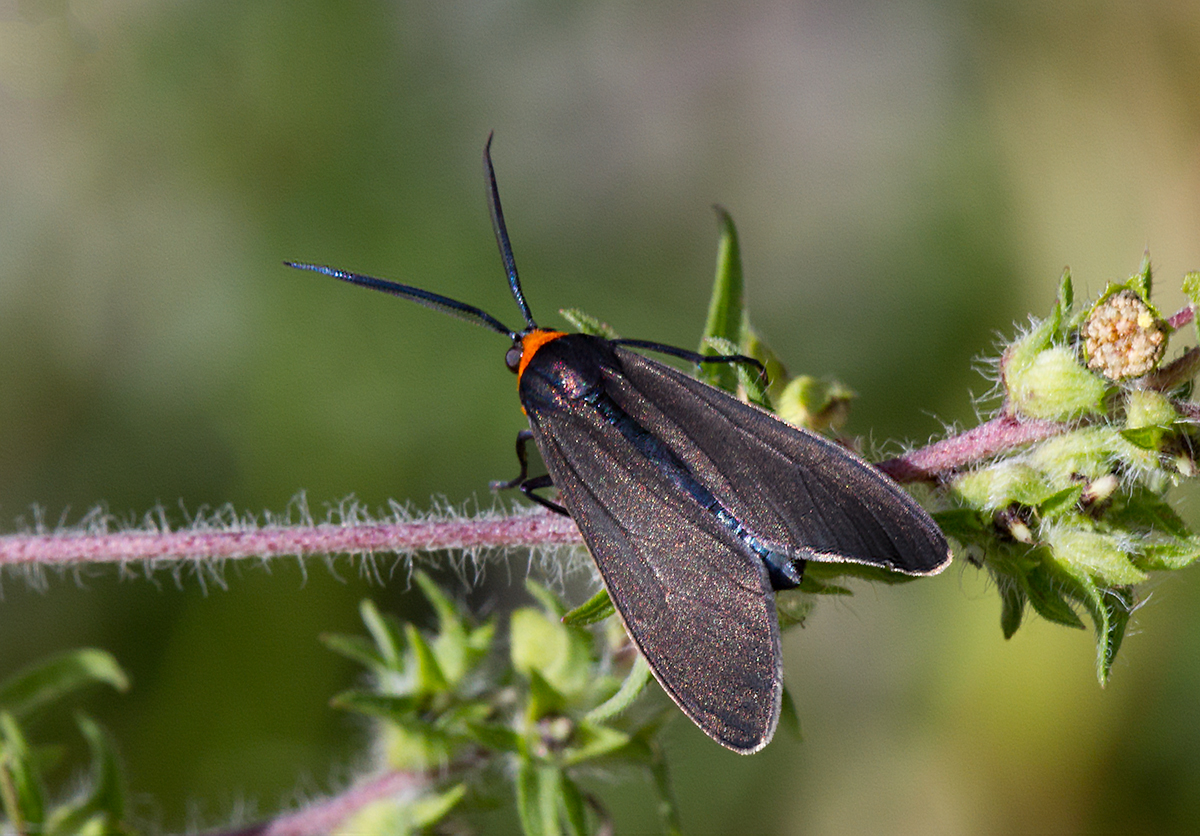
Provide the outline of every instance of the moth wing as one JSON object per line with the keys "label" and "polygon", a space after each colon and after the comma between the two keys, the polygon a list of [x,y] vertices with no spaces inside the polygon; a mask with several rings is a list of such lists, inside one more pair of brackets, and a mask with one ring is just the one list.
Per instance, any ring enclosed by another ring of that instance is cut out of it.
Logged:
{"label": "moth wing", "polygon": [[773,737],[781,709],[782,675],[780,637],[772,590],[763,561],[632,446],[609,421],[586,403],[575,401],[529,415],[537,444],[562,501],[577,524],[627,631],[665,691],[706,734],[728,748],[747,754],[760,750]]}
{"label": "moth wing", "polygon": [[782,546],[802,559],[864,563],[912,575],[937,574],[950,562],[950,552],[943,534],[926,512],[896,483],[856,455],[823,436],[791,426],[772,415],[660,363],[618,346],[619,369],[608,370],[604,384],[607,394],[639,424],[655,427],[655,435],[676,453],[743,526],[773,546]]}

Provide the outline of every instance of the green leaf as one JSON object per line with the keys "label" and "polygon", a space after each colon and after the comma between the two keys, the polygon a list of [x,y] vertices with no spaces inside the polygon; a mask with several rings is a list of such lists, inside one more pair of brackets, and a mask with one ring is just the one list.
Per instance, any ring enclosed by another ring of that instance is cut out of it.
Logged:
{"label": "green leaf", "polygon": [[[739,362],[725,365],[732,365],[737,385],[729,387],[726,391],[736,393],[739,387],[745,394],[746,400],[766,409],[770,409],[766,383],[763,377],[762,370],[750,363]],[[721,338],[706,338],[705,343],[714,350],[713,356],[732,356],[740,353],[737,344]],[[708,367],[714,364],[703,364]]]}
{"label": "green leaf", "polygon": [[590,711],[585,716],[585,720],[592,723],[602,723],[626,710],[642,692],[653,678],[648,664],[639,652],[627,676],[615,694],[606,701]]}
{"label": "green leaf", "polygon": [[1111,668],[1125,631],[1132,608],[1132,591],[1109,589],[1098,586],[1086,572],[1074,567],[1064,566],[1063,580],[1074,587],[1069,594],[1086,607],[1093,622],[1096,644],[1097,677],[1102,687],[1106,684]]}
{"label": "green leaf", "polygon": [[1166,429],[1160,426],[1144,426],[1135,428],[1128,428],[1120,431],[1120,436],[1139,448],[1158,452],[1161,448]]}
{"label": "green leaf", "polygon": [[417,628],[410,623],[406,623],[404,627],[406,639],[414,654],[417,664],[418,689],[421,693],[428,694],[442,693],[449,690],[449,685],[432,648]]}
{"label": "green leaf", "polygon": [[857,395],[853,390],[836,380],[821,379],[807,375],[800,375],[793,378],[783,387],[774,401],[776,414],[788,423],[815,431],[841,426],[848,414],[850,403]]}
{"label": "green leaf", "polygon": [[780,725],[797,741],[801,741],[803,737],[798,711],[789,689],[785,686],[782,690]]}
{"label": "green leaf", "polygon": [[1084,572],[1100,586],[1119,586],[1135,584],[1146,580],[1146,574],[1135,567],[1115,537],[1105,533],[1065,524],[1060,524],[1047,528],[1046,540],[1052,551],[1054,560],[1060,565],[1071,567],[1073,573]]}
{"label": "green leaf", "polygon": [[365,804],[344,820],[331,832],[331,836],[363,836],[367,834],[386,834],[390,836],[412,836],[419,833],[442,832],[434,827],[443,820],[466,795],[467,785],[461,782],[440,793],[426,793],[415,799],[403,797],[386,798]]}
{"label": "green leaf", "polygon": [[559,825],[559,806],[561,795],[561,774],[557,768],[528,759],[522,759],[518,768],[517,783],[518,810],[524,836],[560,836],[562,831]]}
{"label": "green leaf", "polygon": [[510,653],[514,669],[527,676],[535,671],[570,700],[582,694],[593,683],[593,639],[586,630],[561,623],[561,613],[551,616],[532,608],[520,608],[510,615]]}
{"label": "green leaf", "polygon": [[[1183,279],[1182,286],[1183,293],[1193,305],[1200,305],[1200,272],[1193,271],[1186,274]],[[1200,323],[1196,324],[1200,327]]]}
{"label": "green leaf", "polygon": [[1084,485],[1075,485],[1063,489],[1050,495],[1037,505],[1038,511],[1043,518],[1052,519],[1075,511],[1084,491]]}
{"label": "green leaf", "polygon": [[630,741],[630,735],[607,726],[585,721],[577,725],[571,739],[571,745],[563,752],[563,763],[568,766],[573,766],[588,760],[600,758],[614,753],[628,745]]}
{"label": "green leaf", "polygon": [[1144,301],[1149,302],[1151,296],[1152,286],[1152,272],[1150,256],[1148,251],[1145,251],[1138,272],[1131,276],[1127,286],[1135,290]]}
{"label": "green leaf", "polygon": [[1176,511],[1156,494],[1144,488],[1137,488],[1114,504],[1105,517],[1106,522],[1115,529],[1122,529],[1134,532],[1145,532],[1160,538],[1165,535],[1184,541],[1189,540],[1193,536],[1189,528]]}
{"label": "green leaf", "polygon": [[1043,563],[1026,573],[1024,580],[1029,602],[1038,614],[1049,621],[1070,627],[1084,629],[1084,624],[1064,598],[1061,589],[1061,583],[1056,583],[1054,576],[1047,569]]}
{"label": "green leaf", "polygon": [[76,721],[89,746],[91,761],[91,776],[86,793],[56,809],[48,821],[47,832],[60,835],[90,833],[116,834],[130,832],[124,825],[126,792],[115,745],[110,736],[94,721],[83,715],[77,715]]}
{"label": "green leaf", "polygon": [[496,723],[473,723],[468,725],[469,732],[475,737],[477,742],[496,751],[515,754],[524,750],[523,739],[520,734],[507,726]]}
{"label": "green leaf", "polygon": [[802,626],[815,607],[815,594],[852,594],[849,589],[814,578],[812,573],[806,572],[798,589],[781,591],[776,596],[776,615],[781,629]]}
{"label": "green leaf", "polygon": [[1071,274],[1069,268],[1064,270],[1061,278],[1055,306],[1051,318],[1054,329],[1058,332],[1057,336],[1062,337],[1064,321],[1069,320],[1074,301],[1073,294],[1073,286]]}
{"label": "green leaf", "polygon": [[985,517],[973,508],[954,508],[931,513],[932,517],[944,534],[965,544],[991,538],[993,529],[990,513]]}
{"label": "green leaf", "polygon": [[8,678],[0,687],[0,709],[10,711],[16,718],[24,718],[51,702],[93,683],[107,684],[122,692],[129,689],[129,680],[112,655],[102,650],[86,648],[57,654],[28,667]]}
{"label": "green leaf", "polygon": [[[853,594],[852,590],[846,587],[818,580],[810,574],[805,574],[798,589],[802,593],[809,595],[826,595],[849,596]],[[789,616],[789,620],[794,622],[804,620]]]}
{"label": "green leaf", "polygon": [[421,698],[412,694],[398,695],[355,689],[351,689],[335,695],[330,701],[333,707],[399,722],[403,722],[417,714],[423,702]]}
{"label": "green leaf", "polygon": [[364,836],[364,834],[387,834],[387,836],[415,836],[416,831],[413,823],[412,808],[421,803],[421,799],[407,804],[391,799],[385,799],[366,803],[342,820],[328,836]]}
{"label": "green leaf", "polygon": [[668,836],[682,836],[683,831],[678,809],[672,790],[667,761],[656,747],[652,752],[652,756],[649,765],[658,802],[658,810]]}
{"label": "green leaf", "polygon": [[1010,639],[1018,629],[1022,621],[1027,597],[1021,585],[1009,582],[1010,583],[998,583],[1002,606],[1001,621],[1002,631],[1005,639]]}
{"label": "green leaf", "polygon": [[473,664],[477,657],[469,643],[469,632],[465,620],[457,607],[426,572],[420,571],[415,574],[415,580],[434,610],[438,620],[437,634],[430,645],[439,671],[449,687],[456,686]]}
{"label": "green leaf", "polygon": [[1180,415],[1169,398],[1160,392],[1147,389],[1139,390],[1135,389],[1125,393],[1125,402],[1126,424],[1128,428],[1133,429],[1152,426],[1167,429],[1180,420]]}
{"label": "green leaf", "polygon": [[522,758],[519,763],[516,781],[518,815],[524,836],[544,836],[555,831],[553,824],[544,821],[541,804],[539,765],[528,758]]}
{"label": "green leaf", "polygon": [[360,604],[360,615],[377,648],[384,663],[391,671],[404,672],[404,645],[403,634],[395,620],[383,615],[370,599],[364,599]]}
{"label": "green leaf", "polygon": [[1200,555],[1200,538],[1190,537],[1165,543],[1150,544],[1143,547],[1141,559],[1137,561],[1139,566],[1147,571],[1160,570],[1176,570],[1184,568],[1192,564]]}
{"label": "green leaf", "polygon": [[415,828],[423,830],[440,822],[466,796],[467,788],[466,783],[460,783],[440,793],[418,799],[410,804],[411,820]]}
{"label": "green leaf", "polygon": [[1010,367],[1021,368],[1028,367],[1039,353],[1050,347],[1059,337],[1062,315],[1061,309],[1057,304],[1050,318],[1035,322],[1031,330],[1008,347],[1002,358],[1002,369],[1006,370]]}
{"label": "green leaf", "polygon": [[380,673],[390,670],[382,657],[377,651],[376,645],[369,640],[360,636],[328,633],[319,636],[319,641],[328,649],[344,657],[351,659],[376,672]]}
{"label": "green leaf", "polygon": [[617,332],[609,325],[601,320],[586,313],[576,308],[569,308],[558,311],[571,326],[581,333],[612,340],[620,338]]}
{"label": "green leaf", "polygon": [[568,625],[581,627],[597,623],[604,620],[616,612],[606,589],[602,589],[585,602],[562,617],[562,622]]}
{"label": "green leaf", "polygon": [[1024,416],[1037,419],[1067,420],[1102,411],[1105,397],[1110,389],[1109,383],[1079,363],[1075,351],[1065,346],[1054,346],[1035,353],[1022,366],[1011,362],[1005,370],[1004,379],[1012,406]]}
{"label": "green leaf", "polygon": [[562,714],[566,708],[567,698],[536,669],[531,669],[525,672],[530,684],[528,704],[526,714],[529,720],[535,722],[549,716]]}
{"label": "green leaf", "polygon": [[1106,684],[1112,664],[1121,645],[1130,619],[1136,606],[1136,597],[1132,588],[1127,587],[1104,590],[1104,603],[1108,618],[1105,646],[1099,659],[1099,674],[1101,685]]}
{"label": "green leaf", "polygon": [[[778,356],[761,338],[753,327],[744,324],[740,347],[740,353],[758,360],[762,365],[767,377],[767,395],[774,411],[779,412],[774,407],[787,385],[790,379],[787,369]],[[848,414],[848,404],[838,418],[829,422],[833,426],[839,426]]]}
{"label": "green leaf", "polygon": [[1027,457],[1029,464],[1044,474],[1048,484],[1058,489],[1075,484],[1080,474],[1091,481],[1107,475],[1111,472],[1113,458],[1124,447],[1135,449],[1121,438],[1118,431],[1110,426],[1099,425],[1083,427],[1043,441],[1029,450]]}
{"label": "green leaf", "polygon": [[438,767],[450,761],[460,746],[475,743],[467,723],[458,723],[455,715],[447,711],[432,722],[413,709],[413,698],[377,694],[359,691],[348,691],[336,696],[331,702],[335,707],[354,711],[381,719],[376,736],[386,764],[393,769],[420,770]]}
{"label": "green leaf", "polygon": [[32,754],[14,714],[8,711],[0,711],[0,800],[3,804],[6,819],[17,833],[39,832],[45,816],[45,801],[40,777],[32,763]]}
{"label": "green leaf", "polygon": [[560,781],[559,788],[561,797],[564,823],[570,836],[588,836],[588,831],[586,810],[583,796],[577,785],[567,775],[560,773]]}
{"label": "green leaf", "polygon": [[1007,508],[1013,504],[1029,507],[1037,507],[1053,497],[1058,491],[1047,482],[1045,474],[1035,468],[1021,462],[999,462],[993,465],[964,473],[953,480],[952,489],[962,501],[972,508],[980,510],[995,511]]}
{"label": "green leaf", "polygon": [[[709,342],[713,339],[725,340],[737,347],[742,344],[745,313],[744,304],[744,284],[737,231],[730,214],[724,208],[716,207],[721,228],[719,239],[716,272],[707,318],[699,348],[700,354],[713,355],[718,353]],[[735,373],[727,367],[717,364],[702,364],[699,378],[728,392],[735,389]]]}
{"label": "green leaf", "polygon": [[538,784],[540,813],[548,835],[561,833],[559,811],[562,793],[561,786],[564,777],[561,771],[555,766],[543,764],[538,766]]}

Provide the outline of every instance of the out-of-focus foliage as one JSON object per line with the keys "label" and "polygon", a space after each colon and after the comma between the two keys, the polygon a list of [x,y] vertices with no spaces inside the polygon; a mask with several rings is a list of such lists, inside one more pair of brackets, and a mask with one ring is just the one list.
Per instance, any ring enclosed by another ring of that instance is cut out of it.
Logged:
{"label": "out-of-focus foliage", "polygon": [[[563,622],[564,607],[552,593],[530,581],[529,589],[541,606],[517,608],[508,619],[508,660],[495,659],[495,623],[478,626],[425,575],[417,574],[418,583],[437,613],[437,632],[430,636],[380,613],[368,600],[361,612],[372,638],[370,643],[355,636],[327,636],[328,646],[367,666],[372,678],[368,688],[340,694],[334,704],[372,717],[381,743],[379,767],[445,776],[427,789],[415,808],[413,798],[379,802],[343,824],[341,833],[407,833],[430,825],[459,805],[487,809],[509,786],[507,804],[517,810],[523,831],[531,836],[566,833],[581,836],[610,825],[601,800],[587,799],[576,778],[589,772],[635,769],[656,778],[655,787],[667,794],[666,781],[656,779],[666,768],[653,738],[667,715],[661,711],[629,721],[631,715],[604,708],[622,693],[612,672],[612,647],[601,632],[601,643],[584,628]],[[678,830],[669,794],[659,799],[669,830]],[[630,677],[644,685],[645,668],[636,664]],[[394,810],[385,817],[378,808]]]}
{"label": "out-of-focus foliage", "polygon": [[6,831],[18,834],[35,833],[50,836],[121,836],[134,833],[126,821],[129,802],[115,747],[108,733],[87,715],[77,714],[75,720],[90,753],[91,773],[85,786],[63,800],[62,789],[49,792],[45,775],[64,757],[64,745],[34,745],[27,729],[55,703],[91,684],[107,684],[121,692],[129,688],[128,678],[110,655],[96,649],[81,649],[57,654],[0,682],[0,806]]}

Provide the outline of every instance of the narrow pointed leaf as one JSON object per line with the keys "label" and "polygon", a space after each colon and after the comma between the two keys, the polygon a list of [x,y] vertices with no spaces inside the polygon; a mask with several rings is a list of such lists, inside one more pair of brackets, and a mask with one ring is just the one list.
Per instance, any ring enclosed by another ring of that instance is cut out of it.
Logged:
{"label": "narrow pointed leaf", "polygon": [[449,690],[449,685],[436,656],[432,648],[417,628],[411,624],[404,624],[405,635],[409,645],[413,652],[417,663],[417,674],[419,678],[420,688],[423,693],[430,694],[440,693]]}
{"label": "narrow pointed leaf", "polygon": [[379,653],[375,644],[361,636],[327,633],[319,636],[320,642],[328,649],[342,656],[358,663],[376,672],[383,672],[390,669],[383,658]]}
{"label": "narrow pointed leaf", "polygon": [[[707,319],[699,349],[701,354],[710,355],[720,353],[711,346],[710,339],[721,339],[735,346],[741,345],[744,317],[744,287],[738,235],[731,216],[725,209],[716,207],[721,227],[719,239],[716,271]],[[737,374],[726,366],[715,364],[704,364],[700,372],[701,380],[728,391],[734,391]]]}
{"label": "narrow pointed leaf", "polygon": [[564,624],[574,626],[587,626],[604,620],[616,612],[606,589],[602,589],[587,601],[569,612],[561,618]]}
{"label": "narrow pointed leaf", "polygon": [[116,834],[126,832],[124,825],[126,793],[124,781],[114,743],[109,735],[94,721],[82,714],[75,718],[87,742],[91,757],[91,776],[86,793],[56,810],[49,820],[47,832],[57,834],[80,834],[92,832],[107,834]]}
{"label": "narrow pointed leaf", "polygon": [[45,800],[40,777],[32,762],[32,754],[16,719],[9,711],[0,711],[0,800],[3,804],[5,817],[17,833],[36,833],[41,831],[45,815]]}
{"label": "narrow pointed leaf", "polygon": [[360,604],[360,615],[384,662],[393,671],[403,671],[404,643],[401,632],[393,621],[382,614],[371,600],[365,598]]}
{"label": "narrow pointed leaf", "polygon": [[579,332],[612,340],[618,339],[619,335],[609,324],[576,308],[568,308],[559,310],[561,316]]}
{"label": "narrow pointed leaf", "polygon": [[577,785],[566,775],[560,773],[559,788],[561,797],[563,813],[563,822],[566,826],[566,832],[572,836],[588,836],[586,809],[583,796]]}
{"label": "narrow pointed leaf", "polygon": [[651,679],[651,671],[643,656],[638,654],[628,674],[616,693],[606,701],[589,712],[584,718],[588,721],[594,723],[602,723],[623,712],[642,692]]}
{"label": "narrow pointed leaf", "polygon": [[122,692],[129,689],[129,680],[112,655],[102,650],[85,648],[70,651],[50,657],[11,676],[0,687],[0,707],[11,712],[18,718],[26,717],[41,707],[85,686],[96,683],[107,684]]}
{"label": "narrow pointed leaf", "polygon": [[1015,583],[1005,583],[1000,586],[1000,591],[1002,607],[1001,620],[1002,631],[1005,639],[1011,638],[1019,628],[1022,621],[1026,602],[1026,595],[1019,585]]}

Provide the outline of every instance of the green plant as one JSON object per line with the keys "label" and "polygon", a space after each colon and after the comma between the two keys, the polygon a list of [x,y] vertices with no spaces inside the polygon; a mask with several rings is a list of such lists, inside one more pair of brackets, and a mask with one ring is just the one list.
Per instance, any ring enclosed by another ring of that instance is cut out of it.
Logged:
{"label": "green plant", "polygon": [[[1029,608],[1051,622],[1082,629],[1086,613],[1095,631],[1098,678],[1105,683],[1148,572],[1184,569],[1200,555],[1200,542],[1166,500],[1175,485],[1197,475],[1199,404],[1191,400],[1200,348],[1168,360],[1169,338],[1195,321],[1200,274],[1186,275],[1183,288],[1193,304],[1168,317],[1151,304],[1152,271],[1148,257],[1128,281],[1111,284],[1094,303],[1076,305],[1070,273],[1063,275],[1054,308],[1004,348],[997,363],[999,407],[978,426],[877,465],[892,477],[919,490],[960,556],[991,574],[1002,601],[1001,631],[1012,637]],[[569,613],[556,596],[531,580],[527,589],[538,605],[517,608],[505,621],[477,621],[425,574],[414,577],[437,617],[432,631],[395,620],[364,601],[360,612],[369,636],[325,635],[325,645],[365,667],[367,683],[334,697],[334,706],[370,718],[376,743],[376,770],[339,794],[237,834],[267,833],[272,826],[293,833],[413,833],[439,828],[460,810],[514,803],[524,832],[533,836],[602,832],[610,826],[602,801],[582,789],[581,774],[631,770],[651,776],[666,832],[681,831],[657,734],[675,711],[664,701],[636,700],[652,677],[626,641],[604,591]],[[300,554],[537,546],[578,543],[571,523],[541,514],[514,514],[505,518],[361,520],[354,509],[352,524],[281,520],[236,520],[222,528],[204,520],[193,530],[107,531],[103,520],[91,520],[86,536],[38,533],[0,538],[0,561],[54,565],[89,559],[185,556],[213,559]],[[48,661],[0,686],[0,794],[8,830],[15,833],[128,833],[124,792],[112,746],[94,721],[81,717],[78,724],[93,753],[90,788],[72,800],[51,806],[42,787],[50,751],[27,744],[27,718],[61,695],[93,680],[128,687],[115,662],[99,651],[77,651]],[[791,376],[750,325],[745,309],[736,231],[723,211],[716,284],[701,350],[747,354],[760,360],[769,373],[768,385],[742,367],[714,370],[710,380],[811,429],[837,429],[853,395],[838,382]],[[894,583],[911,578],[851,564],[809,564],[801,589],[778,595],[781,623],[800,623],[821,595],[848,595],[847,576]],[[576,310],[563,313],[581,331],[613,336],[612,328]],[[797,724],[785,694],[785,717]]]}

